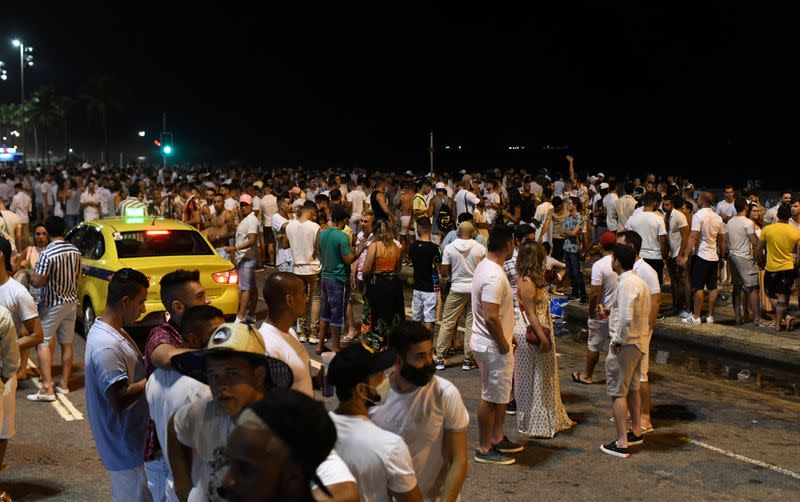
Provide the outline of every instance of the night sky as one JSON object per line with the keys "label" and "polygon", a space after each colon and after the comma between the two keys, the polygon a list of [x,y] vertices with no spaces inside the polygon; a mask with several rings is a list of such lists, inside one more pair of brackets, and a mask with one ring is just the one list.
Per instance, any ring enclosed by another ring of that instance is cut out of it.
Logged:
{"label": "night sky", "polygon": [[[563,168],[563,152],[541,151],[544,144],[569,146],[583,169],[619,173],[653,170],[683,174],[756,176],[769,166],[789,167],[797,134],[796,32],[788,13],[746,10],[727,3],[700,6],[544,8],[436,9],[427,6],[343,10],[309,4],[300,9],[258,11],[250,4],[221,3],[189,10],[139,3],[125,10],[72,5],[55,9],[49,5],[30,12],[5,11],[0,23],[0,60],[6,61],[10,79],[0,83],[0,101],[18,101],[18,57],[9,40],[17,35],[35,47],[36,67],[26,73],[26,89],[51,83],[59,93],[75,95],[89,76],[112,74],[127,92],[126,109],[111,116],[112,156],[148,152],[165,110],[180,160],[247,161],[274,166],[363,167],[423,171],[427,166],[427,134],[431,129],[437,133],[437,161],[446,168],[529,167]],[[89,127],[84,106],[73,113],[73,143],[78,151],[99,156],[99,129]],[[444,145],[462,145],[461,152],[443,150]],[[508,145],[526,145],[526,151],[508,151]],[[149,131],[145,141],[135,135],[140,128]],[[54,131],[57,146],[64,139]]]}

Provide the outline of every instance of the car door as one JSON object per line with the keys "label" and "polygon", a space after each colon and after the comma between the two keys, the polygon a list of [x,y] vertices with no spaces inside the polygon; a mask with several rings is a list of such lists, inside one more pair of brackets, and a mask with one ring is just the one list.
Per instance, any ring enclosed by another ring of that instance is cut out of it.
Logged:
{"label": "car door", "polygon": [[[81,253],[81,276],[79,282],[78,292],[81,309],[81,318],[84,319],[87,315],[87,307],[91,307],[92,311],[88,316],[95,317],[101,315],[105,307],[108,285],[110,277],[114,271],[109,269],[108,262],[104,258],[106,247],[104,237],[98,228],[91,226],[86,226],[76,246]],[[89,319],[90,323],[95,319]]]}

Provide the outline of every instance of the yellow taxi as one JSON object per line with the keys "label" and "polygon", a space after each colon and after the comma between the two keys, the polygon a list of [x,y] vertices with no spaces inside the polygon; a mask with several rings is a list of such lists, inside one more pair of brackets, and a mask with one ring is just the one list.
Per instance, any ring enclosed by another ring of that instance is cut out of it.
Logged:
{"label": "yellow taxi", "polygon": [[102,314],[105,308],[109,281],[114,272],[122,268],[133,268],[145,274],[150,282],[146,303],[146,311],[135,324],[143,328],[157,325],[163,322],[165,309],[160,299],[159,281],[166,274],[178,269],[199,270],[201,282],[212,305],[222,310],[227,318],[235,318],[239,302],[238,275],[232,263],[218,255],[215,250],[200,232],[193,227],[177,220],[149,217],[138,215],[83,222],[68,233],[66,240],[76,246],[82,254],[81,274],[78,281],[78,295],[80,307],[78,317],[86,334],[96,318]]}

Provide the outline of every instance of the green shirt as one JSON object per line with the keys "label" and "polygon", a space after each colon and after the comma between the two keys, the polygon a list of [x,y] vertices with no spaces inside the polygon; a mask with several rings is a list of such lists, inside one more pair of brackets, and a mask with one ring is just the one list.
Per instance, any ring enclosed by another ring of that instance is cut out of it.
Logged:
{"label": "green shirt", "polygon": [[349,268],[342,259],[342,257],[353,253],[347,235],[342,231],[334,227],[329,227],[320,233],[318,240],[322,265],[322,278],[327,279],[334,279],[344,284],[347,284],[349,275]]}

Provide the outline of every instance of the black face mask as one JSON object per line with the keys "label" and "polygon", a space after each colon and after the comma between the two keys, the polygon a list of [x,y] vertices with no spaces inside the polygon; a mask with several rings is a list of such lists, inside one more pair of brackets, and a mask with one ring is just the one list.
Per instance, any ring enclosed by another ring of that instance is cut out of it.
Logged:
{"label": "black face mask", "polygon": [[417,368],[404,363],[400,371],[400,375],[409,382],[419,387],[427,385],[431,380],[435,372],[435,366],[432,364],[423,366],[422,368]]}

